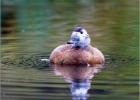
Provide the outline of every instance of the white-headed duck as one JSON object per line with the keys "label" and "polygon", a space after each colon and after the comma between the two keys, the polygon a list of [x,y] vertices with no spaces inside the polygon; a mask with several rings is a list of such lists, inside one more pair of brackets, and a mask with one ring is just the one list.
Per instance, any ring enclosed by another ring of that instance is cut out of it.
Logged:
{"label": "white-headed duck", "polygon": [[70,41],[65,44],[59,46],[54,49],[50,55],[50,59],[49,57],[51,63],[58,64],[66,64],[75,65],[86,64],[90,65],[97,64],[102,64],[106,61],[105,60],[104,56],[100,50],[96,48],[91,46],[90,43],[90,38],[86,30],[82,27],[76,27],[73,31],[71,35]]}

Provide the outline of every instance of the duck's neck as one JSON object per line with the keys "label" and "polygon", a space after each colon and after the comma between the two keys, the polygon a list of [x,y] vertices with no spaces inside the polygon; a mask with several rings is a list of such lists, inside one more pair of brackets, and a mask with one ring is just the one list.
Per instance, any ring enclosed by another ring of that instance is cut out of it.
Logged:
{"label": "duck's neck", "polygon": [[76,48],[82,48],[79,46],[75,46],[77,47],[73,47]]}
{"label": "duck's neck", "polygon": [[77,50],[81,49],[85,49],[89,47],[88,46],[80,47],[81,46],[77,46],[75,47],[71,47]]}

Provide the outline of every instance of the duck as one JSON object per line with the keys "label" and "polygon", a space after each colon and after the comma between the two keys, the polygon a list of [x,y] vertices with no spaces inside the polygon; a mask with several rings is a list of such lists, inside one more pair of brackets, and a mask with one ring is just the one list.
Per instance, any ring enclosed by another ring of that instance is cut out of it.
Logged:
{"label": "duck", "polygon": [[64,44],[61,45],[55,48],[51,53],[49,58],[50,62],[50,63],[54,64],[67,65],[89,65],[100,64],[104,64],[105,60],[105,58],[103,54],[98,48],[94,47],[90,44],[91,39],[87,31],[84,27],[78,26],[79,27],[75,27],[71,34],[70,40]]}

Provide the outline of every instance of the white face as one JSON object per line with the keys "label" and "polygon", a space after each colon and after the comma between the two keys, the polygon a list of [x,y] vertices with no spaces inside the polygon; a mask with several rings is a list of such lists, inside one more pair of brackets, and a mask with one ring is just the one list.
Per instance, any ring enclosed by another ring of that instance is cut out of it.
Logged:
{"label": "white face", "polygon": [[87,32],[84,28],[78,27],[77,26],[77,30],[76,28],[72,33],[70,42],[71,41],[73,45],[73,47],[77,47],[84,48],[88,46],[89,44],[90,46],[90,38]]}

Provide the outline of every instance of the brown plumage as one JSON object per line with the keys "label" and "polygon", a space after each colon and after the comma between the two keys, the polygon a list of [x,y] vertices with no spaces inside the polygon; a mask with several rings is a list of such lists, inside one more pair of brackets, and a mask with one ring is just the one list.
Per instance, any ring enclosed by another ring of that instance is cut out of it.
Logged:
{"label": "brown plumage", "polygon": [[50,62],[56,64],[72,64],[70,65],[76,64],[74,65],[83,64],[91,64],[89,65],[98,64],[103,64],[104,62],[104,57],[102,53],[98,49],[91,46],[89,46],[86,48],[73,48],[71,44],[63,44],[65,45],[61,45],[54,49],[51,54],[50,57]]}

